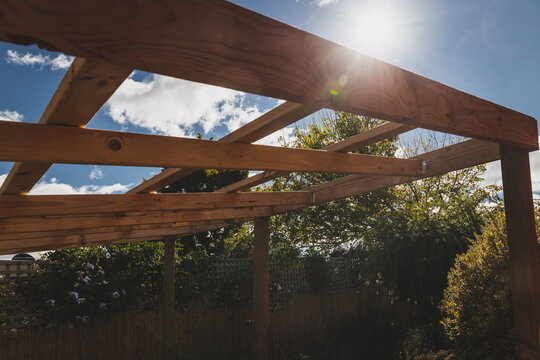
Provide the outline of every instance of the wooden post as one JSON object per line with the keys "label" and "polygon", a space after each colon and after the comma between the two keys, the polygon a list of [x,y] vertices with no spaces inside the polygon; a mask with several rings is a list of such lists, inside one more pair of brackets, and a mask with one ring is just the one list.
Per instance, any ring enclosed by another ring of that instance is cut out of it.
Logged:
{"label": "wooden post", "polygon": [[254,325],[253,358],[256,360],[268,360],[268,335],[269,313],[269,217],[260,217],[254,219],[255,228],[254,233],[254,262],[253,285],[253,307]]}
{"label": "wooden post", "polygon": [[508,240],[510,257],[509,261],[511,276],[514,314],[517,339],[517,351],[519,360],[540,359],[540,267],[535,226],[529,158],[527,150],[501,144],[500,150]]}
{"label": "wooden post", "polygon": [[176,339],[175,316],[174,305],[175,261],[175,251],[176,235],[169,236],[164,239],[165,248],[164,251],[164,272],[163,295],[163,307],[162,316],[163,314],[162,343],[163,352],[162,359],[171,360],[175,358],[176,346]]}

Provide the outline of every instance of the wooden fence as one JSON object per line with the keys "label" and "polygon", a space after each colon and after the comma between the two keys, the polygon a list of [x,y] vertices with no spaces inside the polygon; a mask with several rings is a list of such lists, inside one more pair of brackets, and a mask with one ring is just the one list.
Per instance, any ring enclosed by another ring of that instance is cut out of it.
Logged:
{"label": "wooden fence", "polygon": [[[157,312],[141,312],[139,313],[123,313],[107,318],[90,320],[82,325],[53,328],[31,327],[5,332],[0,335],[0,360],[21,360],[78,359],[82,360],[105,359],[161,359],[161,314]],[[329,292],[316,295],[300,295],[290,304],[279,310],[272,311],[270,320],[271,350],[275,359],[282,359],[281,354],[320,341],[331,334],[339,334],[341,321],[344,316],[354,315],[359,306],[370,304],[374,311],[390,313],[403,323],[410,323],[418,309],[415,305],[392,302],[387,296],[376,294],[366,288],[357,290],[349,289]],[[209,308],[202,306],[185,313],[176,313],[177,338],[179,359],[240,359],[247,358],[250,350],[252,324],[250,307],[230,308]]]}

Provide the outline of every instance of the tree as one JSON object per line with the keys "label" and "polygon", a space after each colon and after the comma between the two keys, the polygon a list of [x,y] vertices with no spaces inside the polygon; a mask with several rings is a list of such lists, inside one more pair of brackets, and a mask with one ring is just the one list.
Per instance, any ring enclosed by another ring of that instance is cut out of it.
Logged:
{"label": "tree", "polygon": [[[363,284],[380,285],[402,299],[416,300],[421,298],[430,299],[434,305],[438,302],[446,285],[446,274],[452,265],[456,255],[465,251],[468,245],[467,240],[480,231],[483,220],[484,204],[496,199],[497,187],[481,187],[482,175],[485,171],[484,165],[365,194],[358,195],[274,217],[272,224],[272,249],[294,247],[326,253],[342,254],[347,247],[358,260],[359,275]],[[333,113],[303,128],[297,127],[290,146],[317,149],[339,141],[382,124],[380,120],[343,113]],[[294,173],[276,180],[268,188],[275,191],[299,190],[335,179],[343,175],[335,174]],[[429,132],[427,138],[411,144],[401,144],[401,149],[407,157],[442,147],[460,140],[448,137],[440,138]],[[399,146],[395,138],[376,143],[359,151],[363,153],[384,156],[394,156]]]}
{"label": "tree", "polygon": [[[344,244],[356,241],[361,238],[366,225],[365,221],[383,205],[390,194],[388,190],[382,190],[363,194],[292,212],[273,217],[272,222],[272,235],[271,240],[275,252],[279,248],[283,251],[292,246],[300,247],[309,250],[328,253]],[[292,143],[284,145],[296,148],[320,149],[383,124],[381,120],[339,112],[328,113],[316,122],[309,124],[305,127],[295,127]],[[266,190],[275,191],[297,191],[342,177],[344,174],[312,173],[299,173],[295,172],[275,180]],[[393,156],[397,148],[396,138],[390,138],[354,152],[358,153],[385,156]]]}

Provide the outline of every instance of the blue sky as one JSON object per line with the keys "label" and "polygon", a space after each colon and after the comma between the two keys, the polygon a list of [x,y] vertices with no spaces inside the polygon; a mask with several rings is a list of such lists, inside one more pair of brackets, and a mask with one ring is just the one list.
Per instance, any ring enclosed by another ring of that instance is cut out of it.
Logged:
{"label": "blue sky", "polygon": [[[354,1],[344,0],[293,0],[251,1],[234,1],[245,7],[437,81],[540,119],[540,0],[477,0],[473,1],[403,0]],[[193,137],[200,132],[204,138],[219,138],[279,104],[277,100],[140,72],[135,72],[88,125],[92,128]],[[37,122],[68,66],[70,59],[61,54],[43,51],[36,48],[0,43],[0,118],[29,122]],[[73,165],[54,165],[33,190],[33,194],[56,193],[121,193],[159,172],[159,168],[149,168]],[[540,154],[531,154],[534,190],[540,195]],[[486,182],[500,183],[499,165],[491,164]],[[279,136],[287,137],[291,131],[289,127],[262,141],[267,144],[276,144]],[[9,171],[11,163],[0,163],[0,183]]]}

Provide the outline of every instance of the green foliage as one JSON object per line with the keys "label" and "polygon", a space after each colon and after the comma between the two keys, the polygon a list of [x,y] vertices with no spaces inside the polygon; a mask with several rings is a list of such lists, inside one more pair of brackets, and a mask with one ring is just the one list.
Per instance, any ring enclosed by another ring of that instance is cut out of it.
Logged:
{"label": "green foliage", "polygon": [[162,267],[161,260],[163,252],[162,243],[155,243],[132,243],[125,245],[116,245],[104,247],[93,247],[55,251],[46,254],[46,259],[55,263],[48,272],[44,269],[36,276],[20,279],[17,285],[17,294],[24,296],[33,296],[51,312],[49,317],[52,322],[81,321],[130,308],[150,308],[157,305],[161,291]]}
{"label": "green foliage", "polygon": [[[388,194],[388,190],[381,190],[323,204],[315,207],[311,207],[273,217],[272,226],[272,246],[283,251],[288,248],[295,247],[308,247],[321,252],[329,252],[341,244],[356,240],[361,237],[362,231],[365,227],[365,222],[381,205]],[[302,148],[319,149],[381,125],[382,121],[376,119],[343,113],[336,112],[327,114],[316,123],[311,123],[305,127],[296,127],[292,144],[285,144],[291,147]],[[342,177],[344,174],[312,173],[293,173],[277,179],[269,186],[267,190],[278,191],[297,191]],[[395,138],[379,142],[361,149],[357,153],[387,156],[393,156],[397,148]]]}
{"label": "green foliage", "polygon": [[[515,358],[515,340],[509,270],[508,265],[508,246],[506,237],[504,213],[500,208],[493,211],[489,216],[489,220],[483,229],[481,234],[475,237],[466,253],[458,256],[454,266],[448,274],[448,286],[444,293],[444,297],[440,304],[440,308],[444,316],[442,323],[446,330],[461,358],[468,359],[488,358],[493,359],[510,359]],[[536,213],[537,235],[540,235],[540,206],[536,206]]]}
{"label": "green foliage", "polygon": [[331,270],[330,265],[325,257],[319,254],[310,254],[304,258],[305,269],[306,275],[306,280],[311,291],[316,293],[321,292],[325,290],[330,286],[332,278],[332,274]]}

